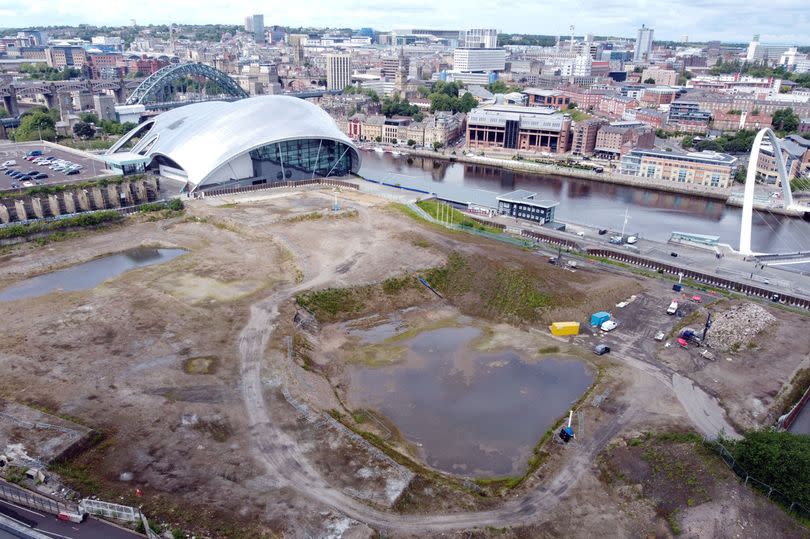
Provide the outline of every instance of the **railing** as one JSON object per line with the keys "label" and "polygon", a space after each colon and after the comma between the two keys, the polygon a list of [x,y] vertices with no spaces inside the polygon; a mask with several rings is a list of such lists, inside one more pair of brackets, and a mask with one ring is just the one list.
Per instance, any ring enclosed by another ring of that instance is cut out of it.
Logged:
{"label": "railing", "polygon": [[804,506],[798,502],[790,499],[785,494],[764,482],[760,481],[752,476],[741,466],[737,462],[731,453],[724,447],[720,441],[715,440],[706,442],[708,446],[718,452],[724,461],[746,485],[750,485],[764,493],[768,499],[778,502],[790,512],[794,513],[804,519],[810,519],[810,509]]}
{"label": "railing", "polygon": [[79,513],[79,509],[76,505],[63,503],[53,499],[31,493],[19,488],[10,485],[4,482],[0,482],[0,499],[2,499],[22,506],[56,515],[64,511],[74,513]]}
{"label": "railing", "polygon": [[607,249],[598,248],[596,249],[587,249],[587,253],[592,256],[607,258],[616,261],[631,264],[654,271],[675,275],[682,274],[684,278],[703,284],[761,298],[770,299],[777,297],[779,302],[791,306],[810,310],[810,299],[804,298],[735,281],[669,264],[625,253],[622,253]]}
{"label": "railing", "polygon": [[79,504],[79,508],[84,512],[98,516],[131,522],[139,521],[142,517],[139,508],[91,499],[83,499]]}

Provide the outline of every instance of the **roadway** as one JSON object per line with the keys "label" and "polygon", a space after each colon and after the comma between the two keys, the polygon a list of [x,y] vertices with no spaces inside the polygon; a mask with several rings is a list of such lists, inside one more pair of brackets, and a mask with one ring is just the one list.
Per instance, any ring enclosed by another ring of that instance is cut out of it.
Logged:
{"label": "roadway", "polygon": [[[144,536],[100,520],[89,517],[85,522],[79,524],[61,521],[53,515],[25,508],[21,506],[0,500],[0,516],[14,520],[19,524],[42,534],[59,539],[133,539]],[[0,532],[0,539],[5,537],[1,534],[8,532]]]}

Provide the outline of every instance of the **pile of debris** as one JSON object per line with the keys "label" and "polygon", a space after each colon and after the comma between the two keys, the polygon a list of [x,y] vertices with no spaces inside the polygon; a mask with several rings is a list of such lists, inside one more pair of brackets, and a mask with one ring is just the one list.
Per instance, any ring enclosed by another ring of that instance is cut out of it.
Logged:
{"label": "pile of debris", "polygon": [[755,303],[737,303],[727,310],[714,316],[712,326],[706,337],[706,344],[715,350],[735,352],[747,348],[750,344],[762,330],[775,323],[776,319],[764,308]]}

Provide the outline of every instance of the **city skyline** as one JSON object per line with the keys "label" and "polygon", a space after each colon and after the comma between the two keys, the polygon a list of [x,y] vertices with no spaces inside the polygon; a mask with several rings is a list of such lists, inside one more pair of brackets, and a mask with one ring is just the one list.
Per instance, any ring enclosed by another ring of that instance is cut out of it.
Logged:
{"label": "city skyline", "polygon": [[27,4],[3,0],[0,4],[0,19],[9,27],[89,24],[104,25],[128,25],[133,18],[140,24],[242,24],[245,13],[268,13],[267,25],[330,27],[372,27],[385,30],[411,26],[457,28],[497,27],[501,32],[566,36],[572,23],[578,36],[586,33],[634,38],[642,23],[655,30],[655,38],[661,41],[678,41],[687,35],[690,41],[720,40],[726,42],[748,42],[753,34],[760,34],[763,42],[805,45],[810,43],[810,17],[802,0],[776,0],[768,4],[746,4],[733,0],[720,0],[709,5],[697,0],[685,0],[675,3],[658,0],[643,1],[630,4],[613,0],[602,1],[582,0],[564,12],[553,6],[527,5],[512,9],[484,4],[469,6],[453,0],[437,5],[426,2],[395,0],[384,5],[370,5],[366,2],[350,1],[339,6],[326,2],[313,2],[304,7],[293,4],[270,7],[260,2],[248,1],[235,6],[222,0],[207,2],[204,9],[187,0],[171,3],[143,0],[137,12],[101,1],[49,0]]}

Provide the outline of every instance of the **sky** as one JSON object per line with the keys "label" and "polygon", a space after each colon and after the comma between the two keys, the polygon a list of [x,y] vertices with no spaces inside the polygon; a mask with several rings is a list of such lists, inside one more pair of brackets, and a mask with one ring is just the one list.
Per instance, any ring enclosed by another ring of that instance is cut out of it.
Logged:
{"label": "sky", "polygon": [[284,1],[224,0],[0,0],[0,27],[20,27],[34,25],[72,25],[82,23],[102,25],[124,25],[135,19],[138,24],[191,23],[241,24],[247,14],[264,13],[266,25],[329,27],[370,27],[382,30],[411,27],[456,29],[493,27],[503,32],[553,35],[570,33],[569,26],[573,24],[577,35],[591,34],[633,37],[642,23],[655,29],[655,40],[682,40],[685,35],[692,41],[720,40],[727,42],[748,42],[753,34],[759,34],[765,43],[810,45],[810,0],[570,0],[566,2],[520,2],[500,0],[305,0],[301,2]]}

